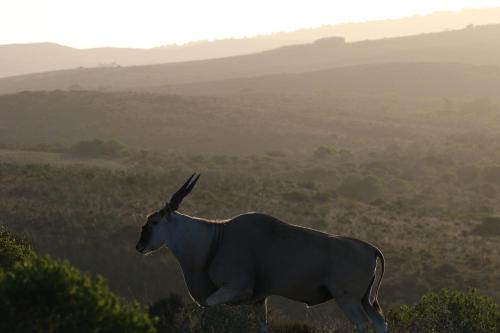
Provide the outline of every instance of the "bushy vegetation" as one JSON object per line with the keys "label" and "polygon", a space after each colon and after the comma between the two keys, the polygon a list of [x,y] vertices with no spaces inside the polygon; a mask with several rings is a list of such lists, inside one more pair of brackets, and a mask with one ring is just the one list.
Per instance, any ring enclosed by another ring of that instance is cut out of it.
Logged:
{"label": "bushy vegetation", "polygon": [[[201,308],[195,305],[192,300],[183,298],[175,294],[171,294],[167,297],[157,301],[150,308],[150,315],[158,318],[156,325],[158,333],[203,333],[207,332],[230,333],[234,332],[243,333],[254,333],[257,329],[254,314],[250,306],[232,306],[222,305],[210,308]],[[319,333],[323,331],[305,323],[295,322],[288,319],[275,323],[271,317],[270,329],[270,333]]]}
{"label": "bushy vegetation", "polygon": [[111,158],[122,157],[126,155],[127,153],[125,146],[119,142],[115,140],[108,140],[92,139],[94,140],[81,141],[71,146],[68,150],[69,154],[81,157]]}
{"label": "bushy vegetation", "polygon": [[372,176],[361,177],[354,175],[350,175],[344,179],[338,189],[339,193],[349,198],[364,202],[372,202],[382,197],[382,189],[377,178]]}
{"label": "bushy vegetation", "polygon": [[0,272],[0,331],[12,333],[64,333],[79,332],[112,333],[116,332],[135,333],[154,333],[153,323],[144,308],[137,303],[127,303],[109,291],[107,285],[102,277],[92,278],[89,274],[83,273],[67,262],[54,260],[48,257],[35,255],[26,243],[19,241],[7,231],[3,229],[0,234],[0,261],[2,265]]}
{"label": "bushy vegetation", "polygon": [[[487,333],[500,332],[500,306],[490,297],[482,295],[473,289],[466,292],[444,289],[437,292],[426,293],[418,302],[412,305],[403,305],[390,310],[387,317],[390,333],[425,333],[429,332],[444,333]],[[232,332],[251,333],[255,332],[255,318],[251,308],[246,306],[234,307],[224,305],[211,308],[198,308],[191,300],[182,298],[174,293],[169,296],[154,303],[150,308],[150,314],[159,318],[157,322],[158,333],[192,333],[213,332],[228,333]],[[306,323],[294,322],[289,319],[276,321],[271,317],[270,332],[275,333],[314,333],[341,332],[352,332],[352,328],[346,327],[338,327],[320,325],[316,326]]]}
{"label": "bushy vegetation", "polygon": [[[491,232],[497,224],[493,221],[482,228],[484,215],[495,216],[495,208],[500,206],[499,185],[485,181],[475,156],[490,156],[481,160],[481,165],[495,165],[496,156],[494,136],[486,136],[489,145],[469,147],[456,138],[449,144],[445,154],[438,146],[398,145],[367,154],[353,152],[336,154],[326,159],[318,159],[313,150],[306,154],[225,155],[223,163],[209,155],[161,154],[144,151],[134,152],[108,165],[108,161],[78,160],[79,165],[72,165],[58,155],[49,163],[0,163],[0,216],[2,223],[29,239],[38,250],[56,257],[68,259],[81,269],[105,276],[116,293],[148,302],[157,301],[154,291],[160,290],[165,293],[185,291],[180,269],[168,251],[161,251],[152,257],[141,258],[134,248],[145,215],[161,206],[192,171],[202,172],[200,183],[182,207],[185,213],[212,218],[226,218],[248,211],[259,211],[271,214],[285,221],[366,240],[383,249],[392,271],[384,280],[381,295],[384,304],[394,305],[416,301],[424,292],[441,288],[464,289],[475,287],[499,299],[500,255],[495,234]],[[472,178],[470,170],[476,170],[479,176]]]}
{"label": "bushy vegetation", "polygon": [[438,292],[432,292],[424,295],[419,302],[413,305],[404,305],[395,310],[391,311],[389,318],[391,332],[398,333],[421,333],[419,332],[460,333],[464,332],[471,333],[485,333],[500,332],[500,306],[494,302],[491,298],[481,295],[474,290],[466,292],[453,291],[444,289]]}
{"label": "bushy vegetation", "polygon": [[500,216],[488,216],[484,218],[483,218],[480,224],[477,225],[472,231],[473,234],[479,235],[483,237],[490,238],[500,237]]}
{"label": "bushy vegetation", "polygon": [[34,257],[34,253],[28,243],[24,240],[17,237],[7,230],[4,226],[0,226],[0,270],[9,271],[13,268],[15,263],[21,261],[30,259]]}

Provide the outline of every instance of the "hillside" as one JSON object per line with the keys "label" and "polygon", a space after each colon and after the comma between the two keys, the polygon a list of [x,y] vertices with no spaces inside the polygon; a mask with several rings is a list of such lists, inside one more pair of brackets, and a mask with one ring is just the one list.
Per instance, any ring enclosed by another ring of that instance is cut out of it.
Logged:
{"label": "hillside", "polygon": [[0,45],[0,77],[10,76],[81,67],[126,66],[188,61],[226,57],[259,52],[294,44],[309,43],[319,39],[335,36],[342,36],[349,42],[371,39],[388,38],[449,30],[460,29],[471,24],[480,25],[500,23],[500,8],[488,8],[484,9],[468,9],[457,12],[439,12],[423,16],[415,16],[398,19],[331,25],[294,31],[271,34],[238,39],[234,38],[210,41],[201,41],[180,45],[167,45],[150,49],[117,48],[111,47],[87,49],[78,49],[50,43]]}
{"label": "hillside", "polygon": [[334,38],[318,41],[312,44],[296,45],[256,54],[209,60],[158,65],[68,70],[21,76],[0,79],[0,93],[10,93],[26,90],[80,89],[97,90],[153,90],[158,87],[168,85],[228,79],[242,77],[252,77],[280,73],[296,73],[347,66],[393,62],[451,62],[481,65],[491,65],[500,66],[500,25],[495,25],[469,28],[461,30],[363,42],[345,43],[342,39]]}
{"label": "hillside", "polygon": [[136,150],[145,149],[159,152],[227,154],[241,155],[279,150],[288,151],[310,151],[322,145],[332,145],[354,150],[377,148],[398,141],[407,142],[418,139],[426,140],[467,130],[492,131],[498,130],[498,99],[496,87],[500,86],[500,70],[466,65],[426,64],[394,64],[344,68],[321,72],[232,81],[181,87],[187,92],[205,93],[212,96],[188,96],[145,93],[77,91],[27,92],[0,96],[0,141],[4,146],[29,147],[36,145],[70,145],[79,141],[97,138],[117,140]]}

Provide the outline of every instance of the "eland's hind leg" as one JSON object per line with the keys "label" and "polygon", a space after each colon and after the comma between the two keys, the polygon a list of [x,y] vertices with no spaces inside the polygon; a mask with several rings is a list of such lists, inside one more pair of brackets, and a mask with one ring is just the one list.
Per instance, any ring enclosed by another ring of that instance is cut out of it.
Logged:
{"label": "eland's hind leg", "polygon": [[362,305],[365,311],[372,323],[375,329],[376,333],[387,333],[387,324],[384,317],[382,309],[379,304],[377,299],[377,295],[376,295],[373,303],[370,302],[370,295],[372,291],[373,284],[375,280],[375,274],[374,274],[366,291],[362,299]]}
{"label": "eland's hind leg", "polygon": [[370,304],[369,300],[367,299],[363,299],[362,304],[364,309],[366,313],[370,319],[377,333],[386,333],[387,331],[387,324],[381,310],[380,305],[379,307],[378,302],[376,299],[374,305]]}
{"label": "eland's hind leg", "polygon": [[255,314],[257,322],[258,328],[258,333],[268,333],[267,314],[267,300],[265,299],[263,300],[258,302],[253,305],[254,314]]}
{"label": "eland's hind leg", "polygon": [[362,304],[363,294],[360,290],[353,290],[349,292],[345,290],[338,289],[335,284],[329,284],[327,287],[331,295],[341,309],[352,324],[354,324],[358,333],[366,333],[365,327],[369,323],[369,319],[364,309]]}
{"label": "eland's hind leg", "polygon": [[366,333],[365,327],[368,322],[368,317],[363,308],[361,301],[353,298],[351,298],[347,296],[335,299],[337,303],[346,316],[355,326],[358,333]]}

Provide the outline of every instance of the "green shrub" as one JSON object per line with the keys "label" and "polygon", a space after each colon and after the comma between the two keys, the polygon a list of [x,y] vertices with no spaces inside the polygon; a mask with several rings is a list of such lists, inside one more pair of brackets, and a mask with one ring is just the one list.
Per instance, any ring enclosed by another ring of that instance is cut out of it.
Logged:
{"label": "green shrub", "polygon": [[156,327],[159,333],[176,333],[175,323],[175,319],[177,315],[181,309],[184,305],[184,301],[179,295],[172,293],[167,298],[161,299],[150,306],[149,311],[150,316],[158,319],[156,322]]}
{"label": "green shrub", "polygon": [[[200,308],[192,302],[188,302],[181,312],[176,322],[180,329],[178,332],[203,333],[207,332],[222,333],[238,332],[241,333],[253,333],[256,331],[255,324],[255,319],[251,310],[248,306],[239,306],[219,305],[214,307]],[[191,318],[191,322],[187,325],[186,318]]]}
{"label": "green shrub", "polygon": [[500,216],[490,216],[483,218],[482,223],[477,226],[473,229],[471,233],[485,237],[496,237],[500,236]]}
{"label": "green shrub", "polygon": [[500,165],[489,165],[491,166],[484,167],[482,170],[482,177],[484,181],[484,182],[493,184],[500,185]]}
{"label": "green shrub", "polygon": [[500,308],[491,298],[478,294],[474,289],[467,292],[452,291],[444,289],[436,293],[432,292],[425,294],[417,304],[411,305],[404,305],[389,312],[389,323],[390,331],[399,333],[402,332],[418,333],[422,332],[465,333],[485,333],[500,332]]}
{"label": "green shrub", "polygon": [[[89,274],[84,274],[66,262],[57,261],[49,258],[32,255],[31,259],[18,261],[8,271],[0,270],[0,332],[19,333],[49,333],[94,332],[105,333],[119,332],[130,333],[134,332],[149,333],[155,332],[153,324],[144,308],[135,303],[126,303],[111,292],[102,278],[92,279]],[[3,250],[6,243],[2,243]]]}
{"label": "green shrub", "polygon": [[284,324],[274,325],[270,330],[271,333],[311,333],[315,332],[314,328],[306,324],[302,323],[286,323]]}
{"label": "green shrub", "polygon": [[[150,314],[160,319],[156,323],[158,333],[203,333],[207,332],[212,333],[231,333],[235,332],[242,333],[254,333],[256,330],[256,319],[250,306],[235,306],[221,305],[213,307],[203,308],[198,307],[195,303],[190,300],[184,300],[172,293],[170,296],[154,303],[150,308]],[[294,322],[290,322],[282,319],[279,323],[270,325],[270,332],[275,333],[308,333],[317,332],[312,327],[304,323]]]}
{"label": "green shrub", "polygon": [[287,192],[282,194],[283,199],[284,199],[287,201],[300,203],[301,202],[305,202],[309,200],[309,197],[304,193],[300,191],[292,190],[294,191]]}
{"label": "green shrub", "polygon": [[336,149],[332,147],[321,146],[314,150],[314,156],[319,159],[324,159],[335,155],[338,153]]}
{"label": "green shrub", "polygon": [[478,178],[480,173],[480,169],[476,166],[472,165],[470,165],[466,166],[458,167],[456,171],[457,176],[460,181],[466,184],[471,184],[475,182]]}
{"label": "green shrub", "polygon": [[357,175],[350,175],[343,180],[337,191],[342,195],[349,198],[364,202],[371,202],[382,197],[383,191],[378,179],[372,176],[367,176],[361,177]]}
{"label": "green shrub", "polygon": [[255,319],[249,307],[245,306],[235,306],[221,305],[213,307],[203,308],[200,307],[190,300],[181,300],[180,296],[171,295],[169,297],[156,302],[150,307],[150,314],[158,317],[157,326],[158,333],[202,333],[207,332],[228,333],[232,332],[247,333],[253,333],[255,330]]}
{"label": "green shrub", "polygon": [[0,225],[0,270],[9,270],[13,267],[16,262],[27,259],[32,258],[34,254],[29,244],[15,236],[6,229]]}
{"label": "green shrub", "polygon": [[265,154],[268,156],[278,158],[286,157],[286,153],[285,153],[281,151],[270,151]]}
{"label": "green shrub", "polygon": [[111,158],[122,157],[127,155],[127,151],[124,145],[114,140],[108,140],[106,141],[98,139],[86,141],[81,141],[75,144],[68,149],[68,153],[76,156],[96,158]]}

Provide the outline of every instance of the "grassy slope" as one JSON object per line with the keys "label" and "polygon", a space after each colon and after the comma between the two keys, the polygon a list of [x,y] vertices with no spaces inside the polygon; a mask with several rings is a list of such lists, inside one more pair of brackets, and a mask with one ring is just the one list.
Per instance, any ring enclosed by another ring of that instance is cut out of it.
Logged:
{"label": "grassy slope", "polygon": [[[185,290],[177,264],[164,250],[150,258],[140,257],[133,249],[139,233],[139,226],[148,212],[158,208],[188,173],[195,169],[203,173],[203,181],[182,208],[185,212],[213,218],[224,218],[247,211],[264,211],[289,222],[314,227],[334,233],[359,237],[380,246],[387,256],[388,270],[382,295],[386,305],[414,300],[424,291],[446,286],[456,288],[478,287],[485,293],[500,297],[497,281],[500,276],[497,239],[472,233],[482,216],[498,212],[500,183],[492,184],[481,177],[481,168],[500,162],[497,154],[479,164],[467,161],[471,156],[470,145],[459,141],[449,145],[446,154],[438,147],[417,147],[410,145],[365,156],[342,153],[324,158],[309,156],[273,154],[243,157],[209,157],[148,154],[140,153],[114,162],[123,164],[123,168],[102,167],[80,161],[78,165],[61,164],[58,158],[48,164],[4,163],[0,165],[0,203],[1,223],[28,237],[38,250],[69,259],[80,268],[102,274],[110,279],[111,287],[120,294],[146,300],[155,300],[171,291]],[[353,177],[363,178],[367,176],[375,177],[379,191],[345,185]],[[478,168],[479,175],[475,178],[464,175],[463,168]],[[372,198],[363,196],[368,190],[373,192]]]}
{"label": "grassy slope", "polygon": [[[247,211],[264,211],[289,222],[361,238],[380,246],[388,257],[388,272],[382,295],[385,304],[413,301],[426,290],[446,286],[456,288],[478,287],[498,299],[499,256],[496,238],[472,232],[483,216],[497,214],[500,203],[500,175],[496,165],[500,164],[498,128],[500,114],[498,106],[484,100],[463,103],[423,104],[371,99],[307,98],[258,95],[225,99],[181,97],[130,93],[52,92],[48,93],[25,93],[2,97],[2,138],[12,137],[11,146],[31,146],[44,142],[53,144],[52,153],[4,150],[0,154],[0,223],[27,236],[38,250],[69,259],[80,268],[105,275],[119,294],[148,301],[156,300],[171,291],[185,290],[177,263],[164,251],[150,258],[141,258],[133,249],[138,236],[138,228],[147,213],[161,206],[187,174],[195,170],[203,173],[203,181],[182,208],[186,212],[213,218],[224,218]],[[66,153],[56,153],[76,141],[96,137],[117,139],[129,145],[129,156],[118,159],[91,160]],[[228,138],[222,131],[235,125],[239,132]],[[199,146],[195,154],[187,153],[194,146]],[[211,147],[223,148],[218,155]],[[188,138],[197,140],[192,147]],[[181,139],[174,141],[178,132]],[[154,146],[156,151],[145,151]]]}

